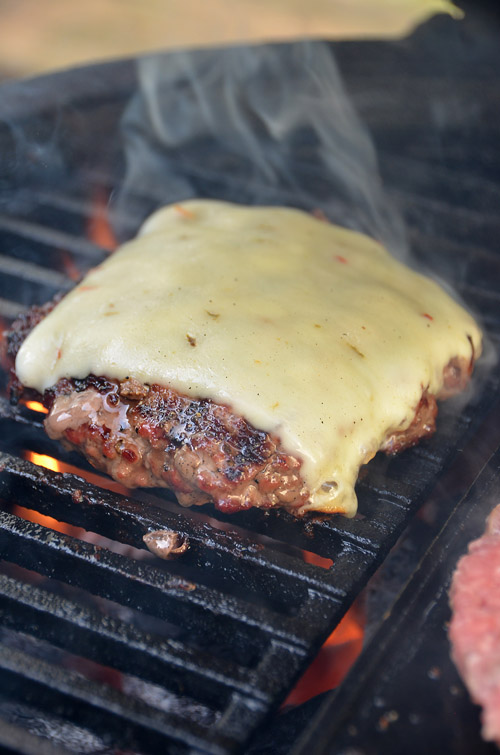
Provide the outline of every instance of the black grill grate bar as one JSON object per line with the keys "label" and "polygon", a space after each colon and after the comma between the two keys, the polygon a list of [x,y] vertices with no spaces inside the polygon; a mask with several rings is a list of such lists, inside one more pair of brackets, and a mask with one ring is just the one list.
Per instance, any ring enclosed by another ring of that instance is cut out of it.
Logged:
{"label": "black grill grate bar", "polygon": [[[25,197],[28,203],[36,207],[45,206],[74,215],[89,219],[93,217],[95,213],[95,202],[88,197],[80,196],[76,194],[60,194],[59,192],[43,187],[39,189],[31,188],[26,191]],[[101,184],[96,184],[94,188],[94,194],[98,192],[103,195],[109,194],[111,190],[104,192]],[[88,191],[89,197],[93,196],[91,187]]]}
{"label": "black grill grate bar", "polygon": [[397,195],[412,197],[436,198],[442,201],[444,196],[447,204],[480,211],[493,215],[500,200],[500,190],[498,184],[484,176],[480,176],[473,172],[462,169],[460,173],[460,181],[457,181],[457,171],[435,162],[424,163],[402,156],[386,154],[380,164],[384,179],[391,186],[397,185]]}
{"label": "black grill grate bar", "polygon": [[108,256],[108,251],[83,237],[67,233],[26,220],[0,214],[0,232],[4,231],[18,236],[22,238],[60,250],[71,252],[76,255],[88,258],[96,264],[100,262]]}
{"label": "black grill grate bar", "polygon": [[0,255],[0,273],[10,275],[24,281],[47,285],[63,291],[67,291],[74,285],[70,278],[65,275],[54,270],[45,268],[30,262],[17,259],[4,255]]}
{"label": "black grill grate bar", "polygon": [[[102,614],[29,584],[24,584],[4,575],[0,575],[0,623],[8,628],[32,634],[74,654],[86,657],[102,665],[111,666],[124,673],[135,675],[166,687],[179,694],[187,695],[213,707],[218,707],[231,691],[237,691],[247,696],[271,702],[269,694],[260,688],[254,671],[226,660],[211,656],[198,649],[194,650],[178,641],[158,638],[117,619],[108,617],[104,620]],[[292,653],[287,645],[287,658]]]}
{"label": "black grill grate bar", "polygon": [[[31,189],[26,192],[27,197],[36,208],[48,208],[61,213],[62,217],[73,216],[89,222],[96,217],[96,211],[95,202],[85,197],[74,194],[62,195],[57,192],[43,188],[39,190]],[[92,186],[86,190],[90,194],[105,196],[112,194],[113,179],[108,175],[103,178],[93,173],[89,175],[85,172],[85,183]],[[119,225],[121,229],[128,229],[130,234],[136,233],[138,226],[137,220],[119,211],[114,206],[105,208],[108,215],[107,221]],[[110,254],[108,249],[95,245],[96,249],[101,250],[103,254]],[[90,240],[83,239],[87,244],[93,244]],[[102,187],[107,186],[107,191]]]}
{"label": "black grill grate bar", "polygon": [[143,547],[142,538],[148,532],[164,529],[172,530],[189,539],[190,548],[183,558],[183,563],[213,570],[224,580],[242,585],[257,592],[280,595],[293,602],[308,589],[319,589],[334,597],[344,597],[336,586],[334,572],[311,565],[302,560],[257,543],[251,535],[241,538],[212,526],[206,521],[199,522],[181,513],[173,513],[165,509],[154,508],[111,492],[102,490],[73,475],[61,475],[10,455],[0,453],[0,463],[3,468],[0,480],[0,489],[7,497],[14,488],[16,498],[22,495],[23,505],[37,509],[42,500],[44,513],[136,547]]}
{"label": "black grill grate bar", "polygon": [[[412,246],[420,262],[424,263],[433,275],[444,273],[447,278],[453,266],[455,279],[454,288],[464,284],[468,279],[474,281],[486,293],[494,287],[500,266],[498,258],[489,246],[479,244],[477,239],[473,242],[466,242],[459,239],[451,239],[447,233],[446,229],[433,226],[426,229],[411,227],[408,233]],[[482,267],[490,266],[489,277],[483,278],[478,275]],[[435,255],[438,249],[440,255]],[[471,271],[474,264],[474,272]]]}
{"label": "black grill grate bar", "polygon": [[53,531],[11,515],[0,512],[0,541],[4,559],[89,591],[94,594],[168,621],[174,615],[177,623],[187,629],[202,630],[206,637],[220,638],[238,636],[250,646],[267,642],[269,636],[300,647],[307,646],[313,636],[317,636],[318,627],[303,627],[302,622],[293,617],[277,614],[273,611],[168,574],[147,564],[137,562],[99,547]]}
{"label": "black grill grate bar", "polygon": [[[424,164],[431,164],[441,162],[454,167],[458,176],[464,168],[464,145],[455,138],[440,140],[439,155],[436,155],[436,144],[432,126],[426,123],[428,134],[423,134],[422,128],[417,125],[413,128],[402,129],[379,129],[373,134],[382,160],[390,156],[404,156],[414,160],[420,161]],[[469,142],[467,146],[468,165],[476,165],[485,176],[496,177],[500,161],[498,155],[498,138],[497,127],[495,126],[489,130],[483,130],[480,138]]]}
{"label": "black grill grate bar", "polygon": [[411,504],[415,492],[415,488],[402,479],[391,478],[389,484],[386,476],[373,472],[368,479],[360,480],[357,485],[359,490],[375,496],[379,499],[383,499],[389,502],[392,506],[407,509]]}
{"label": "black grill grate bar", "polygon": [[458,288],[458,293],[466,299],[470,306],[475,310],[481,312],[481,320],[484,326],[491,331],[500,331],[500,293],[495,290],[483,291],[485,290],[466,283]]}
{"label": "black grill grate bar", "polygon": [[0,298],[0,317],[4,318],[8,320],[12,320],[16,319],[19,315],[27,310],[27,306],[25,306],[17,302],[1,297]]}
{"label": "black grill grate bar", "polygon": [[464,206],[446,200],[441,196],[440,198],[424,196],[391,188],[390,195],[405,211],[411,224],[425,229],[431,218],[433,226],[445,225],[452,238],[474,240],[481,246],[483,241],[487,246],[491,244],[492,233],[500,231],[500,222],[493,206],[489,214],[485,208],[472,209],[468,203]]}
{"label": "black grill grate bar", "polygon": [[40,420],[40,412],[34,412],[23,405],[17,406],[10,403],[7,399],[0,397],[0,421],[6,427],[2,428],[7,432],[9,431],[14,432],[15,426],[20,427],[29,427],[34,430],[43,431],[43,425]]}
{"label": "black grill grate bar", "polygon": [[1,739],[3,746],[9,748],[7,752],[18,753],[23,753],[23,755],[70,755],[74,751],[68,749],[58,741],[57,745],[49,740],[44,739],[26,730],[25,726],[20,727],[6,720],[0,714],[0,723]]}
{"label": "black grill grate bar", "polygon": [[[369,75],[358,76],[349,71],[348,81],[350,90],[365,122],[372,128],[384,127],[388,130],[397,130],[405,135],[413,130],[422,131],[429,127],[429,116],[427,110],[421,106],[423,102],[450,102],[450,76],[411,74],[411,88],[406,81],[403,85],[399,71],[393,76],[387,75],[375,82]],[[457,102],[456,108],[458,112],[458,104],[462,105],[464,112],[470,112],[470,102],[476,101],[479,87],[481,92],[481,116],[484,120],[482,124],[491,123],[493,133],[498,111],[498,85],[496,80],[489,81],[483,77],[466,79],[461,76],[460,85],[456,92]],[[369,89],[371,97],[365,100],[366,105],[356,97],[356,92],[365,92]],[[464,125],[462,120],[458,115],[453,125]],[[383,89],[383,94],[376,98],[377,85]],[[483,125],[482,134],[487,133],[486,125]],[[429,137],[435,135],[432,130]]]}
{"label": "black grill grate bar", "polygon": [[[220,732],[220,736],[226,738],[230,737],[240,745],[236,747],[237,752],[241,753],[241,744],[245,743],[251,733],[256,730],[256,725],[262,726],[267,714],[258,702],[246,699],[236,693],[232,697],[224,713],[211,729],[211,732],[216,735]],[[190,755],[202,755],[200,754],[190,753]],[[204,754],[206,747],[203,751]]]}
{"label": "black grill grate bar", "polygon": [[[28,685],[30,695],[36,686],[41,690],[37,700],[38,707],[50,711],[56,709],[59,715],[68,715],[80,721],[85,717],[90,718],[98,712],[105,715],[108,732],[123,726],[126,721],[126,728],[132,726],[137,737],[145,737],[146,751],[150,752],[147,742],[153,731],[170,741],[178,741],[214,755],[222,755],[235,749],[237,741],[215,731],[208,731],[194,720],[186,720],[174,713],[168,713],[109,686],[94,682],[70,670],[54,665],[16,649],[0,646],[0,675],[4,680],[5,688],[10,688],[21,697],[23,693],[23,685]],[[248,709],[254,713],[254,725],[257,725],[263,710],[256,701],[249,701]],[[78,713],[75,717],[75,702],[78,706]]]}

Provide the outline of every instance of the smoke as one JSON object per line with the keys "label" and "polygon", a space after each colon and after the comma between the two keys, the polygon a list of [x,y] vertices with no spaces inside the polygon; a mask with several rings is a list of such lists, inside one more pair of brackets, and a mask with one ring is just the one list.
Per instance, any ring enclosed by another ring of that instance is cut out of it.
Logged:
{"label": "smoke", "polygon": [[[194,197],[207,197],[249,204],[288,205],[311,211],[319,209],[333,222],[371,234],[401,256],[406,247],[403,222],[383,191],[372,141],[361,123],[345,91],[330,46],[320,41],[274,44],[158,54],[138,60],[139,91],[126,110],[122,124],[127,167],[125,183],[115,203],[116,217],[143,217],[162,204]],[[129,232],[117,219],[117,232],[123,237]]]}

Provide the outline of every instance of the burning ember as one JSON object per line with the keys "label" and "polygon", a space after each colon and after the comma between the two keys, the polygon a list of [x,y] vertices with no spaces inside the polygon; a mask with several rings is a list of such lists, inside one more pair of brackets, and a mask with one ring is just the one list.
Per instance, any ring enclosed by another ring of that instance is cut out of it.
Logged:
{"label": "burning ember", "polygon": [[56,531],[76,537],[81,537],[85,530],[73,526],[67,523],[59,521],[52,517],[42,514],[39,512],[17,505],[13,506],[13,513],[17,516],[27,521],[33,522]]}
{"label": "burning ember", "polygon": [[53,457],[36,453],[31,451],[27,451],[22,455],[26,460],[50,470],[58,472],[71,474],[79,476],[92,483],[102,488],[124,495],[129,495],[131,491],[121,484],[86,469],[82,469],[76,466],[59,461]]}
{"label": "burning ember", "polygon": [[325,642],[314,660],[292,690],[284,702],[283,707],[301,705],[311,698],[336,687],[341,683],[360,654],[363,646],[364,628],[364,613],[362,601],[358,599],[348,611],[339,624]]}
{"label": "burning ember", "polygon": [[[44,406],[43,404],[37,401],[31,400],[23,402],[28,409],[38,412],[47,414],[48,410]],[[46,467],[49,468],[54,469],[57,471],[55,467],[51,466]],[[41,467],[45,465],[40,462]],[[34,463],[38,463],[34,459]],[[58,463],[54,460],[53,460],[56,464]],[[49,458],[48,456],[43,458]]]}
{"label": "burning ember", "polygon": [[118,245],[118,242],[109,221],[108,208],[108,195],[102,190],[97,190],[93,204],[93,210],[90,217],[87,228],[87,232],[88,238],[101,247],[111,252],[115,250]]}

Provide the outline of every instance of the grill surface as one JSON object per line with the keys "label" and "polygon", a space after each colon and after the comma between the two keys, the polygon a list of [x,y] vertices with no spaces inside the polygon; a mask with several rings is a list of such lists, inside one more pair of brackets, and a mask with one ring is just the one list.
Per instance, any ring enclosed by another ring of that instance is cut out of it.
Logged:
{"label": "grill surface", "polygon": [[[480,727],[479,710],[472,705],[451,661],[446,628],[450,618],[448,592],[453,571],[458,560],[466,551],[469,543],[483,534],[486,517],[498,503],[500,492],[500,450],[497,450],[482,470],[473,486],[455,506],[449,518],[394,605],[390,615],[377,632],[339,694],[325,701],[319,713],[293,751],[293,755],[304,755],[312,751],[320,755],[341,755],[348,752],[376,755],[381,752],[414,755],[428,751],[438,752],[442,755],[470,754],[493,755],[498,751],[494,744],[480,741],[478,735]],[[497,410],[495,422],[500,418]]]}
{"label": "grill surface", "polygon": [[[230,753],[241,750],[275,710],[300,673],[393,546],[409,521],[457,458],[457,449],[474,446],[499,398],[499,368],[490,364],[479,369],[475,391],[464,410],[459,399],[442,406],[436,436],[396,459],[376,458],[363,473],[357,488],[361,514],[352,520],[335,517],[298,522],[286,514],[251,511],[228,517],[209,508],[185,511],[156,491],[124,495],[69,473],[53,473],[26,460],[26,451],[49,455],[88,473],[86,462],[61,450],[44,435],[39,413],[0,400],[0,545],[0,744],[13,752],[188,752]],[[337,51],[349,88],[381,151],[381,166],[394,198],[406,215],[413,247],[420,261],[451,278],[465,300],[480,314],[493,345],[500,336],[499,303],[500,258],[496,250],[500,224],[493,210],[500,193],[492,178],[500,162],[487,126],[478,145],[469,133],[472,115],[451,119],[445,111],[479,98],[475,79],[469,79],[451,95],[440,49],[433,35],[456,34],[449,23],[441,20],[403,45],[374,44],[340,45]],[[98,197],[110,197],[122,178],[123,161],[116,127],[135,85],[134,65],[124,62],[7,87],[1,115],[0,154],[11,155],[0,174],[0,314],[7,323],[28,305],[42,302],[72,285],[72,278],[98,263],[107,253],[87,237]],[[189,538],[190,550],[176,562],[164,562],[145,551],[143,534],[169,528]],[[487,448],[477,447],[474,463],[461,463],[461,487],[470,485],[500,439],[493,431]],[[81,529],[56,532],[47,524],[25,521],[28,509]],[[480,101],[485,104],[476,121],[487,124],[498,109],[487,80]],[[427,130],[435,120],[434,102],[444,109],[442,132]],[[443,518],[461,494],[451,489]]]}

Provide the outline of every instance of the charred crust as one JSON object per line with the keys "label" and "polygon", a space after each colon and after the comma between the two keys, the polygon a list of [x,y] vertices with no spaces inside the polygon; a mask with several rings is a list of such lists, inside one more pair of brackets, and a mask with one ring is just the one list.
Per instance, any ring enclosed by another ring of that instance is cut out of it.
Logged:
{"label": "charred crust", "polygon": [[32,398],[39,398],[39,394],[26,388],[21,384],[16,375],[13,366],[21,345],[34,327],[49,314],[56,305],[62,298],[61,294],[49,302],[41,306],[34,306],[25,312],[20,314],[15,321],[11,324],[10,329],[4,332],[5,346],[5,355],[10,365],[10,378],[8,388],[9,397],[12,404],[17,404],[21,397]]}
{"label": "charred crust", "polygon": [[[75,397],[68,410],[77,405],[79,394],[88,390],[89,396],[84,399],[99,407],[98,420],[82,422],[80,418],[60,432],[56,424],[51,426],[51,437],[59,437],[67,444],[80,450],[92,464],[129,487],[144,486],[163,486],[173,489],[183,506],[213,501],[217,507],[226,512],[246,509],[253,506],[264,508],[284,506],[293,511],[303,506],[309,495],[299,474],[300,462],[280,449],[279,439],[253,427],[243,418],[233,413],[229,407],[204,399],[194,399],[159,385],[145,386],[128,377],[121,382],[91,375],[84,379],[63,379],[43,396],[44,403],[57,412],[58,397]],[[108,424],[117,413],[126,414],[126,421],[114,424],[114,431]],[[52,410],[46,422],[51,423]]]}
{"label": "charred crust", "polygon": [[146,397],[149,391],[149,386],[143,384],[133,378],[127,377],[120,383],[119,388],[120,396],[131,399],[141,399]]}
{"label": "charred crust", "polygon": [[390,455],[394,455],[417,444],[422,439],[430,436],[435,432],[436,422],[436,418],[438,410],[436,398],[425,390],[416,409],[411,424],[407,428],[390,433],[383,445],[383,450]]}
{"label": "charred crust", "polygon": [[7,355],[14,361],[22,344],[33,328],[51,312],[63,297],[60,295],[41,306],[34,306],[25,312],[19,315],[5,334],[7,345]]}
{"label": "charred crust", "polygon": [[153,384],[146,396],[134,407],[133,412],[136,418],[138,431],[141,436],[158,437],[161,433],[170,448],[179,448],[185,446],[193,450],[201,450],[209,445],[217,444],[220,455],[234,461],[229,467],[237,467],[241,464],[263,464],[275,450],[275,444],[267,434],[255,429],[242,418],[235,415],[226,407],[217,404],[207,399],[191,399],[172,390]]}

